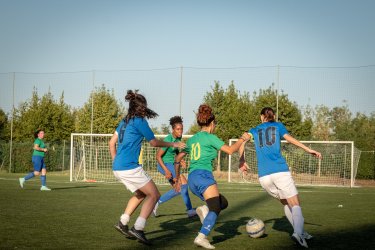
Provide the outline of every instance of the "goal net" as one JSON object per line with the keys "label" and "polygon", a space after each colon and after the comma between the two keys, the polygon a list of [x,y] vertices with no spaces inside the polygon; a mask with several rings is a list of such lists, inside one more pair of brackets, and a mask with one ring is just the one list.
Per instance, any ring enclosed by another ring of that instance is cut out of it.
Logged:
{"label": "goal net", "polygon": [[[109,149],[109,141],[113,134],[92,134],[72,133],[71,138],[70,167],[70,181],[81,182],[79,181],[88,182],[116,182],[116,179],[113,174],[112,169],[112,161]],[[142,164],[145,171],[146,171],[156,184],[169,184],[165,177],[157,171],[156,151],[159,149],[151,146],[145,139],[142,144]],[[165,138],[168,135],[155,135],[156,138],[161,139]],[[190,137],[189,135],[183,135],[183,141]],[[181,169],[181,173],[187,173],[187,169]],[[189,163],[188,157],[185,157],[185,162]]]}
{"label": "goal net", "polygon": [[[334,186],[348,186],[353,187],[355,184],[355,178],[361,151],[354,147],[353,141],[300,141],[307,146],[322,153],[322,159],[319,159],[307,153],[303,150],[285,141],[281,141],[282,154],[286,160],[294,180],[297,185],[311,185]],[[254,143],[248,141],[245,148],[245,155],[248,166],[247,174],[242,173],[239,169],[239,154],[234,154],[229,156],[228,173],[228,182],[245,182],[258,183],[257,162]],[[230,145],[236,142],[238,139],[231,139],[229,143]]]}

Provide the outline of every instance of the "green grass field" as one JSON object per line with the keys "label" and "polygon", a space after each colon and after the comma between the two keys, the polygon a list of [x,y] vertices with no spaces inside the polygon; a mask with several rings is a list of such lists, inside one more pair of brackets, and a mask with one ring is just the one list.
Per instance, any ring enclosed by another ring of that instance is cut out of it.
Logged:
{"label": "green grass field", "polygon": [[[68,177],[51,174],[47,177],[48,186],[52,188],[52,192],[41,192],[39,177],[27,182],[24,189],[20,189],[18,181],[19,174],[0,174],[0,249],[201,249],[193,245],[193,241],[201,226],[199,218],[187,219],[182,199],[177,197],[159,207],[159,217],[149,218],[146,228],[146,235],[153,245],[148,247],[134,240],[127,239],[114,229],[114,225],[118,220],[131,193],[120,184],[80,183],[69,183]],[[316,238],[308,241],[310,249],[375,249],[375,188],[298,187],[305,219],[305,229]],[[260,186],[254,185],[219,183],[219,189],[229,200],[229,207],[220,214],[216,225],[210,236],[211,243],[218,249],[300,249],[290,238],[292,229],[284,215],[282,206],[263,191]],[[245,230],[245,224],[252,216],[262,219],[266,225],[266,235],[258,240],[248,237]],[[193,206],[198,206],[203,203],[191,194]],[[138,214],[137,210],[130,220],[132,226]],[[159,186],[160,193],[167,191],[168,186]]]}

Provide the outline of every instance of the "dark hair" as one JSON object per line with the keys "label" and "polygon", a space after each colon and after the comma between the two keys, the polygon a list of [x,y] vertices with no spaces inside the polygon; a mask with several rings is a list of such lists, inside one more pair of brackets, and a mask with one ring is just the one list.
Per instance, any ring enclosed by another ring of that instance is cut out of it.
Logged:
{"label": "dark hair", "polygon": [[148,108],[147,107],[147,102],[146,98],[142,95],[138,94],[138,90],[132,91],[133,90],[128,90],[124,100],[129,102],[129,106],[128,113],[124,118],[127,123],[131,118],[139,117],[143,118],[145,117],[150,118],[154,118],[158,116],[158,114],[152,110]]}
{"label": "dark hair", "polygon": [[215,120],[215,116],[212,112],[212,108],[209,105],[205,104],[201,104],[199,107],[197,115],[197,122],[199,126],[208,126],[211,122]]}
{"label": "dark hair", "polygon": [[275,120],[274,115],[275,117],[275,113],[274,110],[270,107],[264,107],[261,111],[261,113],[260,114],[265,116],[265,119],[270,122],[274,122]]}
{"label": "dark hair", "polygon": [[176,124],[182,124],[183,122],[183,121],[181,116],[174,116],[169,120],[170,122],[170,126],[171,124],[172,128],[174,128]]}
{"label": "dark hair", "polygon": [[45,130],[38,128],[40,129],[35,130],[34,133],[34,137],[35,139],[38,138],[38,134],[42,131],[43,131]]}

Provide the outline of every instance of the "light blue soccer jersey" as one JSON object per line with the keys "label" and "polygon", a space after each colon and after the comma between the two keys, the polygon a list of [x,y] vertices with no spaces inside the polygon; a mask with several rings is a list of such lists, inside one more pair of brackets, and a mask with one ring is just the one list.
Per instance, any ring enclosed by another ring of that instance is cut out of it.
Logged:
{"label": "light blue soccer jersey", "polygon": [[115,158],[113,162],[113,170],[117,171],[120,170],[128,170],[136,168],[140,166],[139,157],[141,152],[141,148],[142,142],[144,138],[149,141],[155,138],[154,134],[150,128],[146,119],[138,117],[130,119],[127,124],[123,119],[115,130],[118,135],[118,139],[117,152]]}
{"label": "light blue soccer jersey", "polygon": [[260,177],[271,174],[281,172],[285,172],[289,171],[286,161],[282,155],[280,148],[281,140],[285,134],[289,134],[287,130],[283,124],[279,122],[266,122],[261,124],[256,127],[249,130],[249,131],[253,136],[255,145],[258,164],[258,176]]}

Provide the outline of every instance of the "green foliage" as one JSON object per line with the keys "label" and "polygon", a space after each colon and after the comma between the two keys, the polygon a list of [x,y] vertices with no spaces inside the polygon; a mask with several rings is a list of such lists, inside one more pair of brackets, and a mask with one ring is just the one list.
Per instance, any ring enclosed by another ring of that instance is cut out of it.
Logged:
{"label": "green foliage", "polygon": [[69,106],[64,103],[64,95],[62,94],[58,102],[54,100],[53,95],[49,92],[40,98],[39,97],[36,89],[34,89],[31,100],[20,104],[20,106],[15,110],[13,124],[14,122],[13,140],[18,141],[23,141],[28,140],[33,141],[33,134],[36,129],[41,128],[45,130],[46,134],[45,140],[51,141],[59,141],[70,138],[70,134],[73,130],[74,122],[74,118]]}
{"label": "green foliage", "polygon": [[[276,116],[277,120],[283,123],[289,131],[291,135],[299,139],[304,138],[309,138],[311,129],[311,120],[302,121],[302,115],[296,103],[289,100],[288,95],[282,92],[278,94],[276,88],[275,90],[273,85],[268,88],[269,89],[259,90],[258,96],[255,91],[253,95],[254,103],[254,107],[256,111],[257,115],[257,121],[259,121],[260,111],[265,107],[271,107],[277,112]],[[278,112],[276,108],[277,103],[278,98]]]}
{"label": "green foliage", "polygon": [[204,98],[205,103],[209,104],[213,109],[216,118],[217,124],[216,130],[215,132],[221,140],[227,141],[231,138],[235,138],[240,136],[244,131],[248,130],[249,126],[249,119],[251,112],[251,105],[248,93],[241,94],[235,87],[232,81],[226,90],[221,87],[219,82],[215,81],[215,84],[213,88],[211,93],[207,93]]}
{"label": "green foliage", "polygon": [[8,122],[8,118],[4,111],[0,107],[0,140],[5,140],[6,136],[6,129]]}
{"label": "green foliage", "polygon": [[[76,119],[75,132],[84,133],[113,133],[121,119],[123,118],[125,109],[123,107],[115,98],[113,89],[111,93],[103,84],[101,87],[96,88],[94,92],[90,96],[89,100],[85,103],[83,107],[76,112]],[[91,119],[93,122],[92,132],[91,130]]]}

